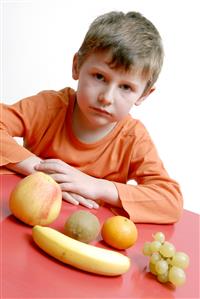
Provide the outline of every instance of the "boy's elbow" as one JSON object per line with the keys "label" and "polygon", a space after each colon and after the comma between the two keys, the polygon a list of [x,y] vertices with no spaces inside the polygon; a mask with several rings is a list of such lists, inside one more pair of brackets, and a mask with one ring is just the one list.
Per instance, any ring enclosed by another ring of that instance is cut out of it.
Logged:
{"label": "boy's elbow", "polygon": [[179,207],[175,208],[177,209],[174,209],[173,213],[174,215],[172,217],[172,222],[170,223],[175,223],[179,221],[181,219],[183,208]]}
{"label": "boy's elbow", "polygon": [[181,193],[179,193],[176,197],[174,202],[172,206],[171,204],[171,223],[175,223],[178,222],[181,218],[183,210],[183,198]]}

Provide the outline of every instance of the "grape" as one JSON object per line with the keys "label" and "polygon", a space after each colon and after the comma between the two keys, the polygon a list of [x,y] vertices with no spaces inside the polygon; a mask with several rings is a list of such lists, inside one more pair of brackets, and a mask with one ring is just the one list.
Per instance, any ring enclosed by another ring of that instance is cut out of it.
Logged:
{"label": "grape", "polygon": [[172,258],[165,258],[165,259],[170,267],[172,264]]}
{"label": "grape", "polygon": [[164,244],[162,244],[159,251],[162,255],[162,256],[166,258],[173,257],[175,253],[175,248],[173,244],[169,242],[165,241],[167,242],[164,242]]}
{"label": "grape", "polygon": [[157,275],[158,282],[159,280],[161,283],[165,283],[168,282],[169,278],[168,275],[168,271],[162,274]]}
{"label": "grape", "polygon": [[155,268],[155,264],[149,263],[149,269],[152,274],[157,275],[156,269]]}
{"label": "grape", "polygon": [[155,241],[159,241],[160,243],[164,243],[165,239],[165,235],[161,232],[157,232],[154,236],[153,234],[153,238]]}
{"label": "grape", "polygon": [[161,259],[161,257],[159,253],[157,252],[156,252],[152,254],[150,258],[150,263],[155,264]]}
{"label": "grape", "polygon": [[186,253],[182,252],[176,252],[175,246],[171,243],[165,240],[165,235],[161,232],[157,232],[154,234],[152,234],[153,240],[150,242],[145,242],[142,251],[145,256],[149,256],[149,270],[152,274],[156,276],[158,281],[162,283],[171,282],[175,287],[180,286],[184,284],[186,280],[186,275],[184,271],[189,265],[189,257]]}
{"label": "grape", "polygon": [[186,279],[186,276],[184,270],[178,267],[174,266],[173,265],[169,271],[169,281],[176,286],[180,286],[184,284]]}
{"label": "grape", "polygon": [[168,264],[165,260],[161,259],[161,260],[157,262],[155,266],[155,271],[156,269],[157,274],[163,274],[167,272],[168,272]]}
{"label": "grape", "polygon": [[151,253],[158,252],[162,244],[158,241],[152,241],[150,245],[150,247]]}
{"label": "grape", "polygon": [[146,256],[152,255],[151,254],[150,246],[151,242],[145,242],[143,248],[143,254]]}
{"label": "grape", "polygon": [[186,269],[188,267],[189,263],[189,257],[186,253],[182,252],[176,252],[172,259],[171,264],[175,266],[179,267],[183,269]]}

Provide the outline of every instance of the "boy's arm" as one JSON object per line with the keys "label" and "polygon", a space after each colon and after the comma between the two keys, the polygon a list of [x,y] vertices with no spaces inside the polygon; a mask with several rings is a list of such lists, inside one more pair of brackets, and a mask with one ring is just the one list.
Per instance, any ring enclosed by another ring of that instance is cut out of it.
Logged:
{"label": "boy's arm", "polygon": [[119,197],[123,207],[129,215],[132,220],[136,222],[151,223],[173,223],[179,220],[180,218],[183,206],[183,200],[181,191],[178,183],[174,180],[170,178],[166,170],[148,133],[145,133],[133,148],[132,157],[130,164],[128,180],[135,180],[137,185],[124,184],[116,182],[114,183],[118,191]]}
{"label": "boy's arm", "polygon": [[[22,173],[29,173],[31,170],[29,165],[27,165],[28,168],[26,172],[25,167],[26,169],[26,163],[19,164],[18,168],[18,164],[32,157],[31,161],[36,156],[24,147],[17,143],[13,137],[24,137],[31,132],[31,127],[35,127],[35,124],[37,124],[37,119],[34,115],[39,115],[35,109],[36,104],[32,106],[32,103],[36,102],[33,97],[28,99],[28,98],[18,102],[12,105],[0,104],[0,108],[1,112],[0,117],[0,141],[1,145],[0,150],[0,165],[18,172],[22,171]],[[19,171],[16,170],[19,168]]]}
{"label": "boy's arm", "polygon": [[[51,92],[44,92],[21,100],[11,105],[4,104],[0,104],[0,145],[0,166],[5,166],[10,163],[15,164],[25,160],[32,156],[39,156],[40,150],[40,144],[47,130],[52,123],[52,119],[54,119],[63,106],[66,106],[60,99],[58,95]],[[17,143],[13,137],[23,137],[26,146],[24,147]],[[48,105],[55,105],[55,109],[50,109]],[[32,150],[32,149],[34,149],[34,154]]]}
{"label": "boy's arm", "polygon": [[[0,145],[1,143],[0,150],[0,167],[4,167],[12,170],[15,171],[15,164],[17,168],[18,163],[27,159],[35,157],[36,156],[24,147],[16,142],[16,141],[9,132],[9,129],[7,129],[7,126],[2,123],[0,123]],[[21,137],[20,132],[17,136]],[[17,169],[16,167],[16,170],[18,173]]]}
{"label": "boy's arm", "polygon": [[135,222],[140,223],[173,223],[177,222],[180,218],[183,206],[183,202],[181,192],[179,186],[176,182],[166,178],[159,178],[154,180],[150,183],[144,184],[140,184],[136,186],[118,183],[115,183],[116,188],[117,188],[120,200],[124,209],[129,215],[131,219]]}
{"label": "boy's arm", "polygon": [[163,173],[162,166],[161,167],[160,175],[158,172],[152,175],[146,173],[140,174],[140,183],[137,185],[114,182],[103,180],[99,180],[97,189],[99,198],[100,198],[107,203],[115,207],[122,207],[133,221],[139,223],[173,223],[178,221],[181,215],[183,204],[182,195],[178,183],[170,178],[166,173]]}

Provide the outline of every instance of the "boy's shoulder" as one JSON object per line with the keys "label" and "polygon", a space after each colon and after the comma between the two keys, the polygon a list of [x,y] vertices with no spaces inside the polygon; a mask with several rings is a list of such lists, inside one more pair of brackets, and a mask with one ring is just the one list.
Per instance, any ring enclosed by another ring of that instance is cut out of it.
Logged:
{"label": "boy's shoulder", "polygon": [[37,96],[49,109],[61,108],[64,106],[68,106],[70,99],[71,98],[75,96],[75,91],[71,88],[69,86],[58,91],[54,90],[44,90],[38,93]]}
{"label": "boy's shoulder", "polygon": [[144,124],[139,120],[134,118],[129,114],[127,117],[123,127],[122,132],[123,136],[128,137],[135,140],[144,139],[148,139],[150,138],[149,133]]}

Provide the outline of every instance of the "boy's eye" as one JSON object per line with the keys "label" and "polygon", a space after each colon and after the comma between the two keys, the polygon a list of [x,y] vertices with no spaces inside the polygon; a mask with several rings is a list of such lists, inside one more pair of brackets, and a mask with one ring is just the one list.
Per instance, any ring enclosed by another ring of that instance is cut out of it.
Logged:
{"label": "boy's eye", "polygon": [[94,76],[97,80],[102,81],[104,81],[104,76],[102,74],[98,73],[97,72]]}
{"label": "boy's eye", "polygon": [[127,85],[128,84],[124,84],[119,86],[121,87],[120,88],[126,91],[132,91],[132,90],[131,86]]}

